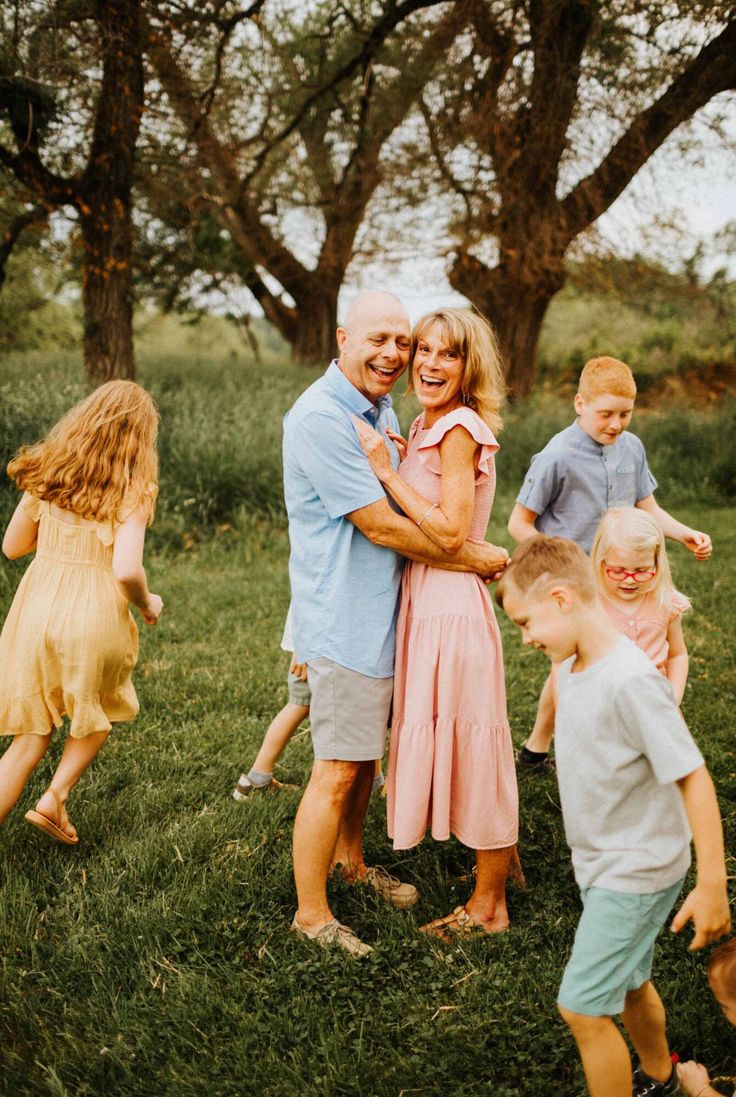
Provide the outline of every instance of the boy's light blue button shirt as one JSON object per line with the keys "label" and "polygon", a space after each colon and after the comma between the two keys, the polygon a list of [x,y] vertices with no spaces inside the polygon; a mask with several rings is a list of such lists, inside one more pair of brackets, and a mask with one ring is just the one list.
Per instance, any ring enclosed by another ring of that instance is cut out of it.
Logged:
{"label": "boy's light blue button shirt", "polygon": [[642,442],[637,436],[625,430],[612,445],[602,445],[595,441],[576,422],[552,438],[542,451],[534,456],[516,502],[539,514],[534,526],[540,533],[575,540],[586,552],[590,552],[597,527],[604,512],[610,507],[632,505],[656,491],[657,483],[649,468]]}
{"label": "boy's light blue button shirt", "polygon": [[[290,572],[294,650],[299,663],[322,657],[373,678],[393,677],[395,654],[395,624],[403,559],[389,548],[373,545],[344,515],[387,497],[382,486],[373,473],[359,443],[350,415],[360,415],[385,437],[386,428],[398,432],[398,424],[389,396],[381,397],[375,405],[358,391],[333,361],[324,375],[302,394],[285,417],[283,453],[285,495],[291,545]],[[392,462],[396,468],[400,460],[395,447],[389,442]]]}

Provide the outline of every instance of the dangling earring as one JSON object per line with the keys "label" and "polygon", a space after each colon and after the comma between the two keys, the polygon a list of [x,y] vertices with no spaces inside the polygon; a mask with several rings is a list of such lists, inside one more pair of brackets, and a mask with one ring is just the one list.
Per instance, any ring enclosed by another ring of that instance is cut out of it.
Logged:
{"label": "dangling earring", "polygon": [[470,398],[468,394],[463,392],[462,395],[462,402],[465,406],[469,406],[470,402]]}

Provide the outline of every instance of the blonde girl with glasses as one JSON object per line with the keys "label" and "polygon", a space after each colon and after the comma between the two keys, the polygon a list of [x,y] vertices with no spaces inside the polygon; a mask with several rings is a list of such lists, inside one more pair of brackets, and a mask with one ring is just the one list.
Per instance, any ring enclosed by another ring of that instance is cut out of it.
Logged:
{"label": "blonde girl with glasses", "polygon": [[591,558],[602,604],[617,630],[631,639],[645,652],[670,682],[677,704],[681,704],[688,676],[688,656],[682,629],[682,616],[690,607],[690,601],[674,588],[662,531],[655,519],[646,511],[632,507],[616,507],[606,511],[599,525],[591,551]]}
{"label": "blonde girl with glasses", "polygon": [[128,606],[133,602],[146,623],[155,625],[164,606],[161,597],[150,592],[142,560],[146,530],[153,517],[158,475],[156,448],[158,413],[149,395],[134,382],[118,380],[105,383],[63,417],[40,443],[22,448],[8,466],[8,475],[24,493],[7,527],[2,547],[10,560],[35,552],[35,557],[20,582],[0,637],[0,733],[13,738],[0,761],[0,825],[20,798],[28,778],[48,749],[52,732],[69,718],[69,734],[51,784],[25,819],[56,841],[75,846],[80,839],[66,812],[66,798],[108,738],[112,725],[135,717],[139,707],[131,676],[138,652],[137,628]]}

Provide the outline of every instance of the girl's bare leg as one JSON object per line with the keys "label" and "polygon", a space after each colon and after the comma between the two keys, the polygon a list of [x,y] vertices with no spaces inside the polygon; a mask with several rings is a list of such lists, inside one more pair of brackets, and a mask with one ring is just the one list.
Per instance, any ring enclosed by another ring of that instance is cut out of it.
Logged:
{"label": "girl's bare leg", "polygon": [[4,821],[19,799],[30,775],[47,750],[51,740],[51,735],[22,734],[15,736],[0,760],[0,826]]}
{"label": "girl's bare leg", "polygon": [[273,720],[266,731],[264,738],[252,768],[259,773],[266,774],[272,773],[275,765],[283,751],[294,734],[309,712],[309,707],[288,702]]}
{"label": "girl's bare leg", "polygon": [[[82,738],[67,738],[59,763],[50,783],[57,793],[62,803],[61,819],[57,824],[63,829],[68,829],[68,818],[65,807],[65,802],[71,790],[83,774],[107,740],[110,732],[97,732]],[[37,802],[36,811],[56,822],[57,806],[53,793],[47,790]]]}

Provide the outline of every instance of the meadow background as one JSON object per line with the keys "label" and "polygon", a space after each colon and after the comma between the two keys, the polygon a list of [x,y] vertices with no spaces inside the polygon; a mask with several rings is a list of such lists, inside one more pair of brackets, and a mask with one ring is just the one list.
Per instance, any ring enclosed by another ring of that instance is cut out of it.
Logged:
{"label": "meadow background", "polygon": [[[579,910],[553,777],[522,774],[520,848],[529,888],[509,891],[512,933],[443,947],[419,937],[416,927],[464,900],[471,857],[459,844],[427,842],[396,855],[386,838],[384,801],[372,801],[366,833],[366,857],[420,886],[421,904],[411,912],[394,911],[371,895],[334,883],[334,911],[377,949],[360,964],[313,948],[286,932],[295,906],[289,842],[299,792],[257,796],[237,804],[229,793],[272,716],[285,701],[286,657],[278,646],[288,599],[288,542],[281,490],[281,416],[320,371],[288,365],[282,346],[263,332],[260,362],[224,321],[142,317],[138,323],[139,377],[161,406],[161,496],[146,555],[150,585],[165,598],[166,610],[156,630],[140,625],[139,719],[117,731],[73,795],[69,810],[82,839],[76,849],[56,846],[24,823],[22,816],[47,783],[61,744],[55,743],[0,836],[0,1093],[21,1097],[101,1097],[107,1095],[339,1097],[583,1095],[585,1088],[573,1043],[555,1010],[555,994]],[[604,348],[630,359],[642,391],[632,427],[645,441],[661,504],[714,538],[713,559],[699,565],[678,545],[670,552],[677,584],[694,602],[685,629],[691,660],[684,712],[714,774],[726,826],[732,894],[736,860],[736,756],[734,744],[736,409],[733,393],[733,330],[706,311],[686,318],[621,306],[603,309],[571,287],[553,304],[545,331],[539,389],[529,401],[509,409],[498,462],[499,490],[488,537],[510,547],[504,527],[528,458],[570,419],[575,373],[587,356]],[[0,434],[2,466],[21,443],[36,439],[83,392],[81,360],[64,335],[65,313],[56,325],[57,348],[44,339],[6,353],[0,363]],[[733,1035],[706,988],[705,955],[688,953],[689,929],[677,939],[663,933],[654,975],[668,1009],[671,1044],[681,1058],[698,1057],[716,1074],[734,1074]],[[547,667],[539,653],[525,650],[502,615],[510,720],[517,745],[528,734]],[[310,767],[310,741],[304,728],[283,756],[278,778],[303,785]],[[28,561],[1,562],[0,608],[4,614]],[[18,495],[4,478],[0,487],[0,521],[7,521]],[[405,426],[417,410],[406,400],[397,408]]]}

